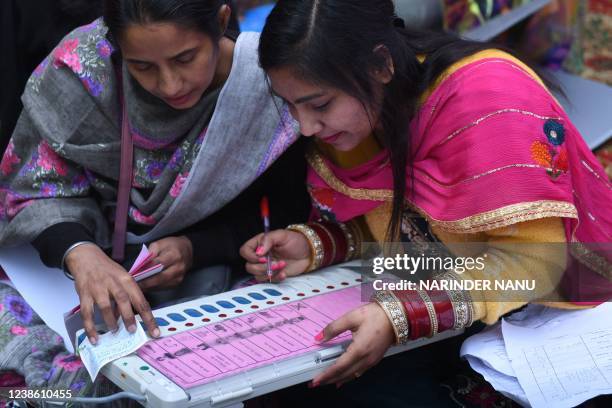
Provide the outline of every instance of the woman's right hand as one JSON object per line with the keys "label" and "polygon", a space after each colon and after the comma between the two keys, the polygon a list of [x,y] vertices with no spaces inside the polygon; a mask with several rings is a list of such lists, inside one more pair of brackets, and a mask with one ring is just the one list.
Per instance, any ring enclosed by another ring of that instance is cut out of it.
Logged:
{"label": "woman's right hand", "polygon": [[263,233],[252,238],[243,245],[240,250],[240,254],[247,261],[246,266],[247,271],[255,276],[256,280],[262,282],[269,280],[267,273],[266,256],[269,252],[273,260],[272,267],[273,273],[272,282],[279,282],[291,276],[295,276],[305,272],[310,264],[311,258],[311,248],[305,236],[298,232],[290,230],[282,229],[273,231],[264,235]]}
{"label": "woman's right hand", "polygon": [[113,299],[117,310],[129,332],[135,332],[137,327],[133,309],[135,309],[142,319],[152,337],[158,337],[160,333],[151,311],[150,307],[139,286],[124,268],[112,260],[95,244],[80,245],[71,251],[66,257],[65,264],[75,280],[75,286],[80,299],[80,312],[83,320],[84,328],[92,344],[97,344],[97,334],[94,321],[94,305],[98,306],[109,330],[113,331],[117,329],[117,318],[113,309]]}

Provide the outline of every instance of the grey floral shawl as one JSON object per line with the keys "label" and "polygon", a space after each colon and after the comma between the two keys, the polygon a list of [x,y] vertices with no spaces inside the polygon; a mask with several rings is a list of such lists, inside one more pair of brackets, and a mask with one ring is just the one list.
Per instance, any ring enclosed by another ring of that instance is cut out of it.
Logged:
{"label": "grey floral shawl", "polygon": [[[90,231],[101,246],[106,247],[110,244],[112,209],[115,203],[120,157],[120,112],[118,92],[119,83],[111,56],[113,49],[105,37],[106,28],[100,19],[68,35],[32,74],[23,97],[24,109],[0,166],[0,245],[7,246],[29,241],[50,226],[62,222],[78,222]],[[122,85],[128,108],[129,120],[135,147],[133,185],[131,192],[128,229],[149,231],[143,235],[128,233],[128,243],[146,242],[178,231],[206,217],[234,198],[271,164],[298,136],[294,122],[280,102],[271,97],[257,60],[258,34],[246,33],[237,39],[231,73],[223,88],[208,92],[197,105],[186,111],[174,110],[142,89],[123,66]],[[138,224],[149,228],[134,228]]]}

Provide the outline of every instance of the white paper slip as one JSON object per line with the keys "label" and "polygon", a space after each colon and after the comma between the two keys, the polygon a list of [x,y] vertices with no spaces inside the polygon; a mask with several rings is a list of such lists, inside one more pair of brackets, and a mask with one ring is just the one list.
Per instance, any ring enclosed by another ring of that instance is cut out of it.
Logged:
{"label": "white paper slip", "polygon": [[[135,333],[129,333],[121,318],[118,321],[118,330],[115,332],[108,332],[98,336],[97,346],[92,345],[86,335],[78,346],[78,352],[93,382],[101,368],[108,363],[132,353],[137,350],[149,340],[139,322],[136,325],[137,329]],[[85,330],[81,330],[76,334],[80,338]]]}
{"label": "white paper slip", "polygon": [[519,323],[522,327],[505,320],[502,321],[502,332],[511,363],[521,386],[527,395],[529,402],[534,408],[547,407],[563,408],[572,407],[599,395],[612,393],[612,303],[605,303],[595,308],[587,310],[559,312],[559,311],[535,313]]}
{"label": "white paper slip", "polygon": [[482,331],[466,339],[462,345],[460,352],[460,357],[466,357],[471,356],[480,360],[486,366],[507,376],[515,377],[515,373],[511,365],[506,349],[502,333],[501,323],[498,323],[493,326],[487,327]]}
{"label": "white paper slip", "polygon": [[479,359],[468,355],[466,358],[472,368],[483,376],[487,382],[491,384],[495,390],[506,396],[524,407],[529,407],[529,403],[527,397],[518,380],[516,377],[509,376],[497,371],[486,365]]}

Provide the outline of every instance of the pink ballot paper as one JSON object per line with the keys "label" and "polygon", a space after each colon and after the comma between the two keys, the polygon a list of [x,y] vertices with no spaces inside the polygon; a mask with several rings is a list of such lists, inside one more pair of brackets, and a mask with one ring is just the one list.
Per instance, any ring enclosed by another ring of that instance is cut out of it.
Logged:
{"label": "pink ballot paper", "polygon": [[[161,264],[150,265],[149,263],[153,255],[149,252],[147,247],[143,244],[141,251],[129,271],[129,273],[137,282],[161,272],[165,267]],[[78,305],[69,312],[64,314],[64,322],[69,336],[74,346],[75,338],[75,334],[79,329],[83,328],[83,322],[80,313],[80,307]],[[96,325],[103,324],[103,320],[96,307],[94,318]]]}
{"label": "pink ballot paper", "polygon": [[149,342],[138,350],[138,356],[161,372],[169,379],[184,389],[190,388],[258,367],[344,342],[352,339],[349,331],[322,345],[316,344],[314,338],[327,324],[353,309],[361,305],[360,287],[356,286],[280,305],[264,310],[206,325],[199,328]]}

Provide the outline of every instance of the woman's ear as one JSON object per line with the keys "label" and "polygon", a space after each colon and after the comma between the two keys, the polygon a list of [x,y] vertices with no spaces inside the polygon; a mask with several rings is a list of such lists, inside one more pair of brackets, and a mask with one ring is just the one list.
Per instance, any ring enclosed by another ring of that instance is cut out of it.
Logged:
{"label": "woman's ear", "polygon": [[230,7],[228,5],[224,4],[219,8],[218,17],[217,16],[219,27],[220,25],[221,33],[224,34],[229,24],[230,18],[232,11]]}
{"label": "woman's ear", "polygon": [[384,59],[384,66],[373,69],[372,75],[376,81],[382,84],[388,84],[393,79],[394,73],[394,65],[393,60],[388,48],[385,45],[381,44],[374,47],[373,53],[377,54],[380,58]]}

